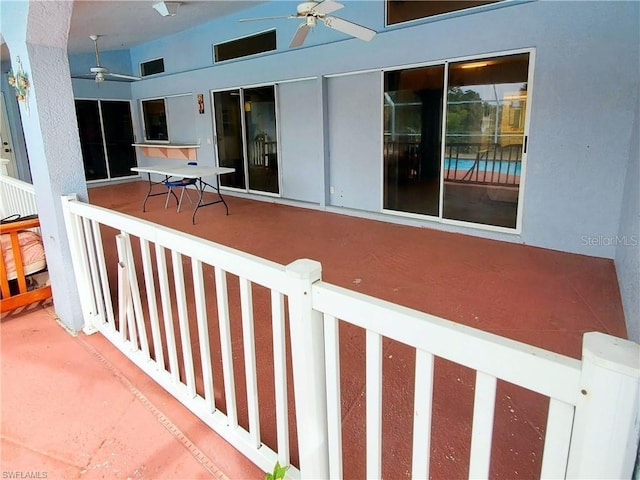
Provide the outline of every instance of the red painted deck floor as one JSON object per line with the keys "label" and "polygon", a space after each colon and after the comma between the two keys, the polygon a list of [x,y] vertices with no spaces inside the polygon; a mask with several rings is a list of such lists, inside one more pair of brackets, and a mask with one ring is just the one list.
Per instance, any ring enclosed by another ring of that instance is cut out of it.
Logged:
{"label": "red painted deck floor", "polygon": [[[453,234],[226,196],[231,214],[225,217],[221,204],[199,210],[196,225],[192,225],[190,207],[186,198],[182,212],[164,208],[164,197],[150,198],[146,213],[140,212],[146,184],[139,182],[90,189],[91,202],[156,222],[285,264],[299,258],[312,258],[323,263],[323,280],[348,288],[559,353],[580,358],[582,333],[596,330],[625,338],[624,320],[613,261]],[[52,308],[3,317],[1,328],[2,363],[2,468],[3,472],[41,472],[49,478],[142,478],[165,479],[218,478],[263,478],[263,474],[133,366],[100,335],[71,337],[56,322]],[[539,470],[546,404],[518,387],[498,383],[491,478],[534,478]],[[473,373],[442,362],[436,363],[436,384],[445,392],[434,399],[432,478],[462,478],[466,475],[473,382]],[[384,342],[384,399],[394,406],[383,411],[384,449],[389,455],[383,463],[384,476],[405,478],[410,475],[411,409],[412,356],[405,346]],[[356,374],[343,382],[343,429],[349,441],[345,443],[345,478],[364,478],[364,414],[363,335],[347,329],[341,332],[342,369]]]}

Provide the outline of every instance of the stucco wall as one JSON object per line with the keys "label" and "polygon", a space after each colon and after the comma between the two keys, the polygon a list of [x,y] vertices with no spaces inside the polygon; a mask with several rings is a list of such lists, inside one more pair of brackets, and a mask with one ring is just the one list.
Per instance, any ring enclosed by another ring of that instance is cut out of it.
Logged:
{"label": "stucco wall", "polygon": [[626,176],[620,219],[620,227],[618,235],[615,239],[616,251],[615,262],[625,315],[628,338],[640,343],[640,191],[639,187],[640,179],[640,101],[636,105],[636,112],[630,149],[630,153]]}

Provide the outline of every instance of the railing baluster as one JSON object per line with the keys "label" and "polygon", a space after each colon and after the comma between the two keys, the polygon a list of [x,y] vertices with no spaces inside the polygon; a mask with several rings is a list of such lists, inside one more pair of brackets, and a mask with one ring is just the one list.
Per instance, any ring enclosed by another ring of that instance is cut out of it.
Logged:
{"label": "railing baluster", "polygon": [[249,432],[253,443],[257,449],[260,445],[260,428],[258,400],[255,342],[252,295],[251,284],[245,277],[239,277],[240,288],[241,312],[243,331],[243,339],[245,372],[249,425]]}
{"label": "railing baluster", "polygon": [[230,424],[233,428],[238,426],[236,397],[235,396],[235,386],[232,344],[231,339],[226,272],[219,267],[215,267],[215,275],[216,291],[221,348],[226,407],[227,416]]}
{"label": "railing baluster", "polygon": [[165,250],[163,247],[156,243],[155,245],[156,259],[156,264],[158,275],[158,282],[160,290],[163,314],[163,321],[167,346],[167,352],[169,360],[169,371],[172,377],[174,383],[179,384],[180,380],[174,329],[168,277]]}
{"label": "railing baluster", "polygon": [[119,305],[119,323],[121,338],[123,343],[129,341],[133,350],[138,350],[138,344],[136,331],[134,323],[134,316],[131,295],[131,287],[130,282],[131,278],[130,271],[130,260],[128,257],[128,251],[126,245],[126,240],[127,234],[122,233],[116,236],[119,265],[119,285],[118,289]]}
{"label": "railing baluster", "polygon": [[192,270],[198,331],[198,335],[200,346],[200,351],[204,388],[204,398],[209,411],[214,412],[215,406],[214,386],[211,359],[208,324],[207,322],[206,301],[202,266],[202,262],[192,259]]}
{"label": "railing baluster", "polygon": [[366,335],[366,436],[367,452],[366,456],[367,472],[367,478],[382,478],[381,466],[382,454],[381,436],[382,430],[382,336],[372,331],[367,330]]}
{"label": "railing baluster", "polygon": [[165,370],[164,357],[164,351],[162,346],[162,342],[160,329],[154,278],[150,252],[149,241],[141,238],[140,243],[141,254],[147,299],[148,310],[154,351],[154,359],[161,369]]}
{"label": "railing baluster", "polygon": [[290,461],[289,448],[288,413],[286,360],[287,356],[286,347],[285,314],[284,316],[284,295],[272,289],[271,294],[273,347],[274,357],[274,380],[276,411],[276,423],[278,450],[277,448],[278,460],[281,465],[289,465]]}
{"label": "railing baluster", "polygon": [[414,414],[413,433],[412,468],[412,478],[423,479],[429,478],[430,446],[432,413],[433,385],[434,355],[417,348],[416,357],[414,391]]}
{"label": "railing baluster", "polygon": [[91,300],[92,304],[92,309],[96,316],[93,320],[97,320],[101,323],[104,323],[104,310],[101,298],[101,293],[99,289],[99,281],[95,256],[95,246],[90,221],[87,217],[82,219],[84,238],[84,242],[86,247],[86,251],[88,264],[88,276],[93,293]]}
{"label": "railing baluster", "polygon": [[174,281],[181,341],[183,362],[185,373],[185,383],[189,393],[192,397],[196,397],[196,390],[194,369],[191,342],[188,313],[186,303],[186,296],[182,260],[182,255],[173,249],[171,252],[172,258]]}
{"label": "railing baluster", "polygon": [[490,464],[494,414],[495,407],[496,377],[477,371],[476,376],[475,393],[471,445],[471,454],[469,469],[469,478],[488,478]]}
{"label": "railing baluster", "polygon": [[134,318],[137,329],[137,334],[139,338],[140,348],[143,352],[146,358],[150,358],[148,341],[146,331],[138,281],[136,268],[131,243],[131,238],[129,234],[125,234],[125,244],[129,266],[128,270],[132,301],[132,306],[134,313]]}
{"label": "railing baluster", "polygon": [[548,479],[565,478],[566,473],[570,442],[575,408],[574,406],[552,398],[550,400],[546,427],[540,479]]}
{"label": "railing baluster", "polygon": [[101,285],[101,293],[104,304],[106,315],[106,321],[113,331],[115,331],[115,325],[111,291],[108,280],[107,267],[106,267],[103,243],[100,229],[100,225],[97,221],[92,221],[93,236],[95,240],[96,254],[98,263],[98,267]]}
{"label": "railing baluster", "polygon": [[335,317],[325,314],[324,319],[325,349],[325,358],[327,385],[327,407],[328,429],[329,469],[330,478],[343,478],[342,445],[342,428],[341,405],[339,332],[339,328],[338,321]]}

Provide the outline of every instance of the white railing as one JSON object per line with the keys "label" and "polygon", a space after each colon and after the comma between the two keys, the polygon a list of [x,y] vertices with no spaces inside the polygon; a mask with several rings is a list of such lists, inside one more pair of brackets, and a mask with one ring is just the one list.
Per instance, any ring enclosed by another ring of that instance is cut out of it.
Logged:
{"label": "white railing", "polygon": [[[439,395],[433,367],[441,358],[475,371],[468,469],[470,478],[487,478],[491,470],[497,382],[508,382],[548,398],[548,412],[540,477],[545,478],[629,478],[633,467],[640,425],[638,410],[640,345],[596,332],[584,336],[583,359],[579,361],[325,283],[321,279],[321,264],[303,259],[284,266],[139,219],[64,197],[63,202],[76,273],[87,330],[97,329],[162,386],[259,467],[269,472],[275,463],[300,465],[289,470],[290,478],[343,478],[343,464],[342,384],[358,372],[341,372],[339,332],[344,325],[364,331],[366,364],[364,370],[366,427],[366,477],[382,479],[383,445],[383,342],[397,342],[415,351],[412,420],[404,434],[412,439],[411,477],[424,478],[429,476],[432,433],[432,405]],[[292,364],[295,420],[289,416],[287,363]],[[273,389],[267,392],[258,388],[258,376],[272,379]],[[289,427],[297,431],[297,447],[289,442]],[[117,254],[103,247],[109,243],[117,245]],[[291,358],[287,358],[287,338],[291,346]]]}
{"label": "white railing", "polygon": [[0,175],[0,218],[4,218],[16,214],[23,216],[29,215],[37,213],[35,197],[35,190],[33,185],[5,175]]}

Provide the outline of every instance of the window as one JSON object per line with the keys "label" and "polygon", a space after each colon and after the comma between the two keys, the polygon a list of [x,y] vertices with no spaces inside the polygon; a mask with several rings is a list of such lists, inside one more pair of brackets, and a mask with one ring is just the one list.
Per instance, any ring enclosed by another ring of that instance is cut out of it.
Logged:
{"label": "window", "polygon": [[276,33],[274,29],[266,32],[214,45],[214,61],[219,62],[223,61],[276,50]]}
{"label": "window", "polygon": [[384,111],[384,209],[433,216],[445,219],[513,229],[517,228],[521,171],[525,145],[525,123],[528,93],[529,53],[525,53],[385,72],[383,101]]}
{"label": "window", "polygon": [[412,20],[420,19],[442,14],[471,8],[488,4],[495,3],[500,0],[478,1],[444,0],[415,0],[411,1],[395,0],[387,0],[387,24],[391,25]]}
{"label": "window", "polygon": [[160,98],[158,99],[142,100],[141,103],[142,107],[143,125],[145,140],[150,141],[169,141],[167,122],[166,107],[164,98]]}
{"label": "window", "polygon": [[156,74],[165,72],[164,63],[164,58],[158,58],[160,59],[151,60],[140,64],[140,71],[142,77]]}

